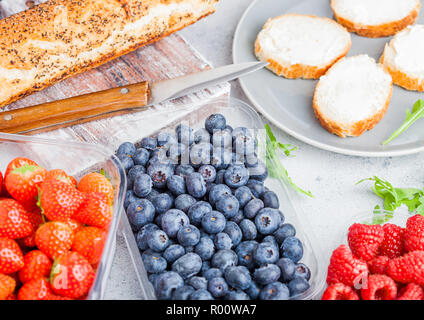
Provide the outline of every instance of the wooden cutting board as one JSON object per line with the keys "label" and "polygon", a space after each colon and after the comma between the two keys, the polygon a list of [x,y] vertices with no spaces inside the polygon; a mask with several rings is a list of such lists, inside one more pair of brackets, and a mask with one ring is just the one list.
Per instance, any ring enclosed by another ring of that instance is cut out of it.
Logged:
{"label": "wooden cutting board", "polygon": [[[172,78],[200,71],[211,66],[178,34],[174,34],[151,45],[142,48],[97,68],[76,76],[67,79],[53,86],[22,99],[5,107],[0,111],[16,109],[97,91],[130,84],[145,80],[156,81]],[[114,151],[119,144],[124,141],[138,142],[141,137],[152,133],[159,128],[177,120],[193,109],[199,108],[212,100],[228,97],[230,89],[229,83],[225,83],[173,101],[158,105],[148,110],[87,123],[38,135],[63,140],[83,141],[102,145]],[[30,6],[46,1],[44,0],[29,1],[23,0],[0,0],[0,18],[4,18],[12,14],[25,10]]]}

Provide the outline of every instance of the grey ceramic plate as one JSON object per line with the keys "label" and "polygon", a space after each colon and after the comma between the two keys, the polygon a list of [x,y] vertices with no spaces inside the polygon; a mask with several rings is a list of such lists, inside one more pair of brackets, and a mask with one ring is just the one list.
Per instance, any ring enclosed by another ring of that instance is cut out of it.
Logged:
{"label": "grey ceramic plate", "polygon": [[[388,111],[380,123],[372,130],[365,133],[360,137],[343,139],[331,134],[321,127],[314,115],[312,107],[312,97],[317,81],[309,80],[289,80],[277,76],[267,69],[264,69],[241,79],[241,85],[248,97],[258,110],[274,124],[296,138],[319,148],[339,153],[351,155],[376,157],[405,155],[424,151],[424,120],[420,120],[404,134],[387,146],[382,146],[381,142],[387,138],[402,124],[405,119],[406,108],[411,108],[415,101],[420,98],[424,99],[424,94],[420,93],[407,91],[395,85],[391,103]],[[329,0],[256,0],[250,6],[241,19],[235,34],[233,49],[233,58],[235,63],[255,61],[254,44],[256,37],[268,18],[288,13],[311,14],[333,18]],[[385,43],[392,38],[368,39],[352,34],[352,48],[348,55],[367,54],[378,60],[384,48]],[[422,8],[418,23],[424,23],[424,10]]]}

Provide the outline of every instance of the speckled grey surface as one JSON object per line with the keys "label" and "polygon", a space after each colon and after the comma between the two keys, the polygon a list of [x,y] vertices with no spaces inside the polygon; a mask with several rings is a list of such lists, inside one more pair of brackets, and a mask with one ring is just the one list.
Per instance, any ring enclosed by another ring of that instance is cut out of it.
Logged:
{"label": "speckled grey surface", "polygon": [[[294,181],[300,185],[312,191],[315,197],[311,199],[301,196],[296,199],[296,203],[311,226],[315,235],[325,253],[333,249],[337,242],[336,236],[340,234],[340,229],[345,226],[352,217],[359,213],[370,210],[380,201],[369,190],[370,185],[365,184],[357,186],[356,182],[363,178],[375,175],[388,179],[397,186],[409,186],[424,187],[424,173],[422,169],[424,161],[424,154],[395,158],[365,158],[346,156],[320,150],[296,140],[274,127],[273,129],[280,142],[296,144],[299,148],[295,157],[285,159],[284,163]],[[206,59],[216,66],[232,63],[231,52],[233,34],[238,21],[246,7],[250,4],[251,0],[222,0],[216,14],[180,32]],[[118,238],[116,254],[106,293],[106,299],[137,299],[141,297],[141,292],[129,258],[128,253],[122,239]],[[240,89],[237,82],[234,82],[232,95],[247,101]]]}

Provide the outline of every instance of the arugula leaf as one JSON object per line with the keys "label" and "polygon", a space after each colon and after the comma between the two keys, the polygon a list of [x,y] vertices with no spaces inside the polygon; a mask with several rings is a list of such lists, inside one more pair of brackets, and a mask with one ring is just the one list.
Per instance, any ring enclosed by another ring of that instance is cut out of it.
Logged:
{"label": "arugula leaf", "polygon": [[310,197],[314,197],[310,191],[306,191],[296,185],[289,176],[287,171],[282,164],[278,156],[278,150],[282,150],[286,156],[291,156],[293,151],[294,151],[298,148],[290,144],[283,144],[277,141],[276,138],[268,124],[266,124],[265,127],[267,134],[266,151],[266,155],[267,165],[270,176],[274,178],[281,179],[289,184],[292,188],[298,192],[306,195]]}
{"label": "arugula leaf", "polygon": [[393,133],[387,140],[381,144],[386,145],[391,142],[401,134],[404,132],[416,121],[424,117],[424,100],[421,99],[417,101],[416,102],[413,107],[412,112],[408,109],[406,111],[406,119],[402,126]]}

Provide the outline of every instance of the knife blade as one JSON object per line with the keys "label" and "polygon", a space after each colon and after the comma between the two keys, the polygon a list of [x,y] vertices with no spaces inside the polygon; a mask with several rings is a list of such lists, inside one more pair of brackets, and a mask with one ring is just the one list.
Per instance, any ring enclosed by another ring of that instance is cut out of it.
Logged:
{"label": "knife blade", "polygon": [[239,64],[234,64],[187,75],[173,79],[150,83],[146,81],[130,85],[92,93],[11,111],[0,113],[0,132],[8,133],[31,134],[44,132],[114,116],[145,109],[153,105],[180,97],[220,83],[233,80],[263,68],[269,63],[265,62],[248,62]]}

